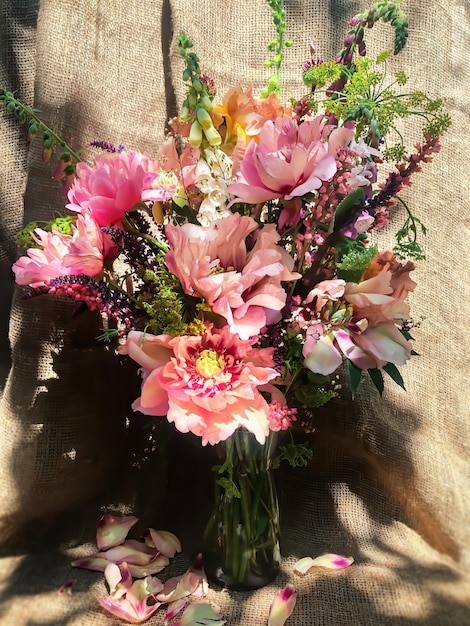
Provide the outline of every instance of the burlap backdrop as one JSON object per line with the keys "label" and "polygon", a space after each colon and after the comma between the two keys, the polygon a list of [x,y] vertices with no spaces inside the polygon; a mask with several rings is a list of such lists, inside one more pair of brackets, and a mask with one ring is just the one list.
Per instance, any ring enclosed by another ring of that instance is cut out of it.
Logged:
{"label": "burlap backdrop", "polygon": [[[417,87],[446,97],[454,126],[443,142],[443,151],[417,180],[405,198],[428,227],[427,258],[416,272],[419,286],[412,299],[413,314],[423,322],[414,332],[419,354],[403,371],[408,394],[389,384],[382,400],[364,383],[356,403],[341,401],[318,413],[311,442],[316,454],[308,470],[286,471],[280,477],[285,562],[278,582],[254,594],[211,593],[231,625],[264,624],[275,588],[291,580],[299,590],[298,606],[289,624],[337,626],[376,624],[458,626],[470,623],[470,532],[467,320],[469,312],[467,225],[469,187],[467,157],[469,151],[470,9],[466,0],[409,0],[402,5],[410,20],[410,43],[398,59]],[[106,593],[101,576],[68,568],[71,555],[87,553],[100,503],[134,507],[136,499],[114,490],[129,454],[129,441],[124,439],[127,389],[135,383],[133,373],[117,367],[112,353],[93,341],[102,321],[91,315],[72,317],[72,305],[50,299],[23,301],[14,295],[10,318],[11,368],[2,397],[0,429],[0,531],[4,546],[0,564],[2,624],[102,625],[114,622],[97,607],[96,598]],[[272,32],[269,7],[261,0],[200,1],[168,0],[131,2],[119,0],[1,0],[1,82],[35,105],[76,148],[98,138],[153,153],[163,134],[164,122],[182,96],[180,59],[171,46],[172,31],[185,30],[194,41],[207,73],[213,76],[221,94],[236,82],[262,87],[267,76],[262,64]],[[26,151],[23,130],[4,115],[1,122],[1,289],[3,380],[9,369],[7,327],[13,284],[10,266],[17,256],[12,235],[24,221],[49,217],[51,210],[63,206],[60,188],[50,180],[51,167],[41,164],[39,146]],[[367,5],[351,0],[320,4],[309,0],[288,0],[286,6],[290,37],[295,41],[283,67],[286,93],[301,95],[299,67],[309,54],[309,40],[315,39],[320,55],[329,59],[339,49],[348,18]],[[159,512],[161,519],[176,518],[174,528],[189,536],[193,520],[185,518],[185,501],[194,487],[195,461],[186,453],[176,467],[170,467],[171,507]],[[291,574],[294,559],[327,551],[355,556],[355,565],[339,575],[316,574],[299,580]],[[158,491],[164,476],[145,482],[139,509],[146,510],[145,497]],[[69,577],[75,579],[73,597],[56,596],[56,588]],[[186,568],[188,553],[176,563],[176,568]],[[381,37],[391,39],[387,28],[380,28]],[[188,554],[198,544],[195,532]],[[58,518],[68,524],[58,530]],[[387,245],[387,233],[378,242]],[[157,616],[150,623],[164,623]]]}

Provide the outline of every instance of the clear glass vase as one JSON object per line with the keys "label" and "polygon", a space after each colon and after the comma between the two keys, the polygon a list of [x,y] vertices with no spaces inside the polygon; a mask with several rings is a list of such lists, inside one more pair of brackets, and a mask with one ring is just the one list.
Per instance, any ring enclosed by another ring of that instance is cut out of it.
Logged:
{"label": "clear glass vase", "polygon": [[205,529],[203,540],[203,558],[204,568],[209,579],[229,589],[240,590],[256,589],[268,584],[277,576],[281,564],[279,510],[276,489],[271,467],[271,460],[276,448],[277,433],[270,433],[264,445],[260,445],[252,433],[241,428],[219,446],[221,464],[214,467],[215,477],[215,498],[213,510]]}

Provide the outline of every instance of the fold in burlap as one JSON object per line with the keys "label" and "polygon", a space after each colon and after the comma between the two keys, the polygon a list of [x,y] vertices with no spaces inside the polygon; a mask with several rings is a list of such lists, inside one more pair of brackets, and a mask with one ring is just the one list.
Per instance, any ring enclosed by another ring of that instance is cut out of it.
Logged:
{"label": "fold in burlap", "polygon": [[[306,470],[284,470],[279,476],[285,562],[278,582],[251,595],[210,591],[230,625],[264,624],[276,587],[292,581],[299,590],[298,604],[289,623],[301,625],[403,625],[458,626],[470,623],[470,531],[467,320],[469,311],[467,224],[469,190],[467,156],[469,151],[470,9],[465,0],[409,0],[402,5],[411,23],[409,45],[391,67],[406,70],[415,86],[445,98],[454,125],[443,141],[443,151],[403,196],[427,226],[427,258],[416,271],[418,287],[411,300],[413,315],[422,322],[413,332],[419,356],[402,369],[408,393],[388,383],[382,401],[364,381],[356,402],[341,400],[318,412],[310,440],[315,456]],[[102,321],[93,315],[71,317],[73,305],[52,299],[22,301],[16,294],[10,313],[11,369],[2,398],[0,429],[0,527],[5,545],[1,570],[3,611],[2,624],[111,624],[95,600],[106,593],[101,576],[69,568],[71,555],[88,553],[100,502],[134,506],[136,498],[112,489],[130,446],[123,431],[136,372],[119,369],[111,351],[94,341]],[[165,119],[182,99],[181,61],[171,44],[172,34],[184,29],[193,40],[206,72],[214,78],[221,95],[231,86],[253,84],[255,94],[265,83],[267,72],[262,66],[272,31],[269,6],[261,0],[125,2],[113,0],[43,0],[37,2],[2,0],[2,82],[36,106],[76,149],[97,138],[154,153],[163,135]],[[9,267],[16,254],[12,236],[22,222],[46,217],[64,205],[60,187],[50,179],[51,167],[41,163],[39,145],[26,152],[22,131],[4,115],[1,125],[1,277],[4,337],[13,282]],[[319,55],[329,59],[339,49],[348,18],[366,5],[350,0],[321,4],[308,0],[285,1],[292,48],[285,54],[284,81],[286,95],[301,95],[300,66],[309,55],[309,41],[315,39]],[[180,571],[197,548],[201,521],[193,516],[198,507],[198,480],[205,475],[205,451],[187,451],[185,442],[176,439],[169,468],[169,489],[166,508],[155,510],[156,519],[171,525],[186,539],[186,553],[175,565]],[[340,574],[315,573],[299,580],[291,573],[294,559],[329,551],[355,556],[356,564]],[[164,478],[164,466],[152,481],[142,477],[139,507],[148,513]],[[75,582],[72,598],[56,595],[57,586],[71,577]],[[76,512],[58,532],[53,521],[68,512]],[[391,47],[391,31],[380,25],[376,34]],[[381,248],[392,244],[392,229],[377,239]],[[35,551],[25,552],[26,540],[36,537]],[[163,624],[161,616],[150,619],[150,624]],[[395,230],[404,216],[393,217]],[[9,352],[3,349],[4,364],[8,364]],[[382,49],[373,42],[371,52]]]}

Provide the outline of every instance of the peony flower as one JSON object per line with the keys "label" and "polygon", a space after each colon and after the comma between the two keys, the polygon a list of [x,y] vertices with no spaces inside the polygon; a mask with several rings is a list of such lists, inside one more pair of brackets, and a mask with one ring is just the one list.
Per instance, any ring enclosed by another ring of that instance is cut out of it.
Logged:
{"label": "peony flower", "polygon": [[[290,199],[301,196],[321,187],[323,181],[331,179],[336,171],[336,162],[327,141],[321,141],[322,128],[319,119],[303,122],[299,127],[293,119],[279,118],[273,121],[269,120],[264,124],[259,136],[259,143],[251,142],[248,146],[238,173],[238,181],[228,187],[228,191],[235,196],[238,201],[255,204],[278,198]],[[342,134],[337,137],[339,143]]]}
{"label": "peony flower", "polygon": [[[291,272],[293,261],[287,252],[277,244],[279,237],[274,224],[269,224],[260,229],[252,218],[235,213],[211,223],[206,227],[189,224],[178,226],[167,225],[165,232],[171,248],[165,259],[168,268],[180,281],[186,294],[203,298],[216,314],[224,318],[233,333],[238,333],[242,339],[257,335],[265,325],[278,321],[286,301],[286,293],[281,282],[298,279],[299,275]],[[247,244],[247,238],[256,233],[256,240],[250,250]]]}
{"label": "peony flower", "polygon": [[253,349],[254,340],[243,340],[231,333],[228,327],[218,329],[209,327],[203,336],[178,336],[171,339],[166,336],[157,337],[147,334],[130,332],[126,344],[119,349],[120,354],[130,354],[143,368],[143,379],[141,395],[132,407],[148,415],[167,415],[168,421],[173,423],[180,432],[190,432],[202,437],[202,444],[215,444],[229,437],[238,427],[243,426],[254,433],[259,442],[263,444],[269,429],[269,407],[258,388],[277,376],[272,359],[272,349]]}
{"label": "peony flower", "polygon": [[[152,167],[150,159],[141,153],[120,151],[112,154],[107,153],[95,156],[93,167],[83,163],[78,163],[76,169],[76,178],[68,192],[69,204],[65,205],[70,209],[79,213],[89,213],[100,226],[107,226],[120,223],[124,217],[126,212],[131,210],[139,204],[143,198],[144,191],[152,188],[151,182],[156,178],[156,174],[151,172]],[[145,197],[149,200],[158,200],[158,194],[147,193]]]}

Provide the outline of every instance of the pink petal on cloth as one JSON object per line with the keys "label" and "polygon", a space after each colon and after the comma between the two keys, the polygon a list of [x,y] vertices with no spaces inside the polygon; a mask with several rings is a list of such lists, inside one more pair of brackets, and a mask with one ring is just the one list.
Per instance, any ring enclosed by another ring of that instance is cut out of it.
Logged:
{"label": "pink petal on cloth", "polygon": [[340,555],[328,553],[315,558],[309,557],[305,557],[296,562],[294,566],[294,572],[301,575],[306,575],[312,568],[317,567],[326,569],[339,570],[349,567],[354,561],[354,557],[345,557]]}
{"label": "pink petal on cloth", "polygon": [[180,599],[173,602],[169,603],[167,611],[164,622],[164,625],[167,626],[177,615],[188,603],[189,599],[186,597]]}
{"label": "pink petal on cloth", "polygon": [[104,572],[106,567],[109,563],[111,562],[102,556],[92,555],[93,556],[76,559],[71,563],[72,567],[75,567],[87,569],[94,571]]}
{"label": "pink petal on cloth", "polygon": [[100,520],[97,525],[96,539],[97,547],[101,550],[106,550],[121,544],[124,542],[130,529],[138,522],[138,518],[133,516],[114,516],[106,513]]}
{"label": "pink petal on cloth", "polygon": [[173,558],[177,552],[181,552],[181,544],[178,538],[171,532],[162,530],[158,531],[151,528],[147,530],[150,537],[150,542],[147,534],[146,536],[146,543],[152,547],[156,548],[160,553],[169,558]]}
{"label": "pink petal on cloth", "polygon": [[184,612],[180,620],[174,623],[173,626],[223,626],[226,624],[226,620],[222,619],[218,611],[210,604],[206,602],[192,602]]}
{"label": "pink petal on cloth", "polygon": [[294,610],[297,598],[297,593],[294,587],[288,584],[284,589],[279,590],[274,599],[271,606],[268,621],[268,626],[283,626]]}
{"label": "pink petal on cloth", "polygon": [[132,577],[126,562],[120,565],[110,562],[106,567],[104,573],[106,581],[110,590],[110,594],[114,599],[118,599],[126,594],[132,585]]}

